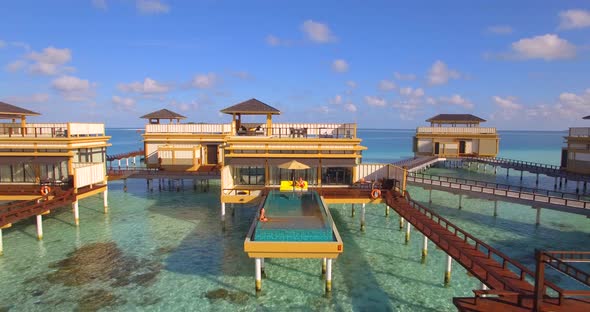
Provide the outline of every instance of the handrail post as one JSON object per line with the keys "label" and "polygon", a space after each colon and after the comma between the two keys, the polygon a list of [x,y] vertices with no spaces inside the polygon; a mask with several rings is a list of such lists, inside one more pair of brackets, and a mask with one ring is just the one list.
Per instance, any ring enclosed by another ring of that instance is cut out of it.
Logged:
{"label": "handrail post", "polygon": [[535,253],[536,267],[535,275],[534,294],[533,311],[537,312],[541,310],[543,299],[544,293],[543,295],[544,283],[544,260],[543,253],[540,249],[535,249]]}

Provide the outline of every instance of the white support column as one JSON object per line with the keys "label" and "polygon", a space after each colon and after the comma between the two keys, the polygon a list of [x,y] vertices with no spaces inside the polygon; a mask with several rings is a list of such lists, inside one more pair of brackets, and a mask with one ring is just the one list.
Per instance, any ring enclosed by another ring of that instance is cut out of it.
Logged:
{"label": "white support column", "polygon": [[390,208],[389,205],[385,204],[385,216],[389,216],[390,212]]}
{"label": "white support column", "polygon": [[540,225],[541,219],[541,209],[540,207],[536,207],[536,225]]}
{"label": "white support column", "polygon": [[404,227],[404,222],[405,222],[404,218],[400,216],[399,225],[400,232]]}
{"label": "white support column", "polygon": [[77,200],[72,203],[72,207],[74,215],[75,223],[77,227],[79,224],[79,209],[78,202]]}
{"label": "white support column", "polygon": [[261,259],[259,258],[255,258],[255,287],[256,293],[259,293],[261,290]]}
{"label": "white support column", "polygon": [[421,259],[423,264],[424,262],[425,264],[427,256],[428,252],[428,238],[425,234],[423,240],[422,257]]}
{"label": "white support column", "polygon": [[103,201],[104,213],[107,214],[108,212],[108,185],[103,193]]}
{"label": "white support column", "polygon": [[364,232],[365,230],[365,223],[366,219],[365,214],[366,213],[365,204],[363,203],[361,207],[361,218],[360,223],[361,221],[360,228],[361,232]]}
{"label": "white support column", "polygon": [[407,244],[408,244],[410,240],[411,226],[411,225],[408,221],[406,229],[405,242]]}
{"label": "white support column", "polygon": [[322,269],[321,273],[322,278],[325,278],[327,266],[327,258],[323,258],[322,261]]}
{"label": "white support column", "polygon": [[126,162],[126,167],[129,168],[129,158],[125,158]]}
{"label": "white support column", "polygon": [[326,272],[326,280],[325,289],[326,293],[330,293],[332,290],[332,259],[327,259]]}
{"label": "white support column", "polygon": [[221,204],[221,217],[222,229],[225,230],[225,221],[226,209],[226,205],[223,201]]}
{"label": "white support column", "polygon": [[445,274],[444,279],[444,284],[445,286],[449,286],[451,279],[452,261],[452,257],[449,255],[447,255],[447,262]]}
{"label": "white support column", "polygon": [[43,234],[42,219],[42,215],[36,215],[36,228],[37,236],[38,240],[42,240],[43,238]]}

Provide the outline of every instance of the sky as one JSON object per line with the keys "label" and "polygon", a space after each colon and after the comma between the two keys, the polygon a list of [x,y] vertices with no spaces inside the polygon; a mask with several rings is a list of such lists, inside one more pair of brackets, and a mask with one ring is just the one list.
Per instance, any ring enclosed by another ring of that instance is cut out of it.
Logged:
{"label": "sky", "polygon": [[[251,98],[256,98],[280,110],[279,122],[357,122],[360,128],[410,129],[426,124],[425,119],[440,113],[468,113],[487,119],[484,125],[506,130],[564,130],[572,126],[590,126],[582,117],[590,114],[590,1],[336,1],[298,0],[232,1],[210,0],[179,1],[171,0],[57,0],[50,1],[0,1],[0,100],[38,112],[43,116],[30,118],[34,122],[104,122],[107,127],[140,127],[146,123],[140,116],[165,107],[184,115],[192,122],[228,122],[231,117],[218,113],[221,109]],[[259,121],[254,117],[244,117],[245,122]]]}

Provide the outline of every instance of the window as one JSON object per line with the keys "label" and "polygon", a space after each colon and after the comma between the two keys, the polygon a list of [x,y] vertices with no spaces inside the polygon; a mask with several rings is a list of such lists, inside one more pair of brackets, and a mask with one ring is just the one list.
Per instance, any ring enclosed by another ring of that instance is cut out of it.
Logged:
{"label": "window", "polygon": [[330,185],[331,184],[337,184],[352,185],[352,168],[348,167],[329,167],[327,168],[322,168],[322,184]]}
{"label": "window", "polygon": [[232,167],[233,180],[235,185],[265,185],[265,174],[264,167],[236,166],[238,167]]}

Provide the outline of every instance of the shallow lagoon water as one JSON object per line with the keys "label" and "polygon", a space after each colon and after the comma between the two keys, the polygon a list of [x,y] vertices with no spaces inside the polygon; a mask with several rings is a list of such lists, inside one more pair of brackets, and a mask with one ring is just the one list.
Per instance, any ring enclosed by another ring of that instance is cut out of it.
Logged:
{"label": "shallow lagoon water", "polygon": [[[367,205],[367,232],[360,233],[359,208],[352,218],[350,205],[331,205],[330,210],[344,242],[344,253],[335,261],[333,269],[333,293],[330,298],[324,297],[320,260],[271,259],[266,261],[267,278],[263,280],[263,294],[256,296],[254,290],[254,261],[243,252],[243,240],[254,215],[254,207],[237,205],[228,209],[227,229],[223,233],[219,221],[219,185],[214,183],[206,193],[202,188],[194,192],[189,182],[182,192],[147,192],[144,180],[130,180],[128,193],[123,192],[121,182],[110,182],[109,214],[103,215],[101,196],[91,197],[80,202],[80,228],[75,227],[70,209],[65,208],[44,217],[44,241],[36,241],[33,220],[22,222],[4,231],[5,255],[0,258],[0,310],[19,311],[107,310],[112,311],[267,311],[285,310],[308,311],[454,311],[451,298],[455,296],[469,296],[480,284],[455,262],[453,270],[451,287],[443,287],[445,255],[431,244],[426,265],[420,262],[422,236],[414,230],[409,245],[404,244],[404,232],[399,231],[398,218],[393,212],[386,218],[383,205]],[[585,249],[590,238],[590,220],[576,215],[547,210],[543,210],[541,227],[534,226],[535,211],[529,207],[506,203],[499,203],[499,217],[493,218],[493,202],[471,198],[463,198],[463,209],[458,209],[458,196],[443,192],[433,191],[434,210],[469,232],[532,268],[533,248],[562,249]],[[420,187],[410,187],[411,196],[426,203],[429,194]],[[450,169],[436,168],[433,173],[453,174]],[[478,173],[456,171],[458,175],[483,175]],[[74,252],[81,247],[86,257]],[[499,175],[495,177],[488,174],[487,179],[500,179]],[[376,158],[365,152],[365,158]],[[74,269],[77,262],[83,269]],[[229,212],[235,207],[235,217]],[[93,275],[92,271],[106,274]]]}

